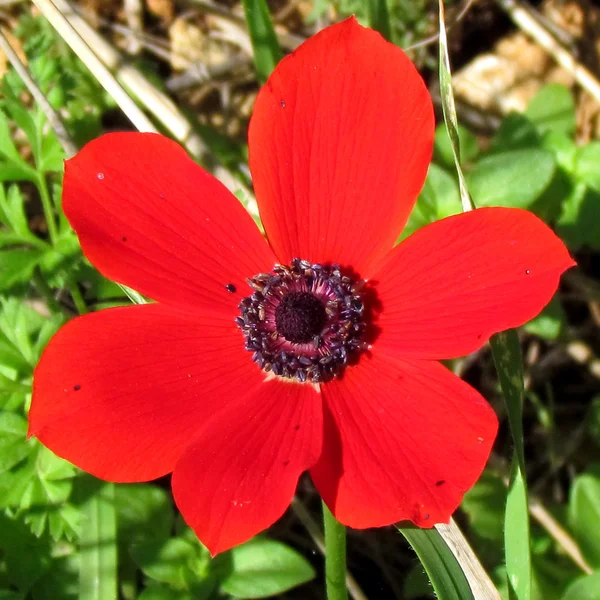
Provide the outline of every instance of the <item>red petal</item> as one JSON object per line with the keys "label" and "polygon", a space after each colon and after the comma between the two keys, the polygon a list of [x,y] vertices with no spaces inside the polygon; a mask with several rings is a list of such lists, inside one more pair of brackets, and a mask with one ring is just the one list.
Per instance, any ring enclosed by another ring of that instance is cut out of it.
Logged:
{"label": "red petal", "polygon": [[497,420],[493,410],[477,392],[438,363],[426,361],[401,361],[374,353],[373,358],[363,358],[357,367],[347,369],[342,379],[323,386],[325,405],[325,435],[322,457],[310,474],[321,495],[339,521],[354,528],[381,526],[408,519],[420,527],[431,527],[436,523],[447,522],[464,494],[475,482],[483,470],[496,434]]}
{"label": "red petal", "polygon": [[479,348],[494,333],[523,324],[538,314],[556,292],[561,273],[575,264],[561,240],[541,221],[531,213],[519,209],[499,208],[484,208],[441,220],[423,228],[396,247],[383,262],[378,272],[372,277],[382,309],[376,324],[380,334],[374,343],[381,348],[387,348],[404,357],[435,359],[462,356]]}
{"label": "red petal", "polygon": [[312,386],[272,380],[265,383],[259,392],[249,393],[235,405],[218,413],[208,422],[193,445],[189,447],[176,466],[172,481],[175,500],[184,518],[213,555],[228,549],[249,539],[276,521],[287,508],[294,493],[299,475],[317,462],[322,446],[322,418],[321,397]]}
{"label": "red petal", "polygon": [[117,481],[142,481],[152,479],[172,471],[176,462],[209,415],[246,392],[258,390],[264,377],[243,347],[243,337],[232,321],[214,314],[203,316],[189,316],[161,305],[149,304],[133,307],[110,309],[75,319],[60,330],[47,347],[35,372],[33,398],[29,416],[30,432],[57,454],[100,478]]}
{"label": "red petal", "polygon": [[434,122],[431,98],[418,72],[403,52],[373,31],[360,26],[353,17],[316,34],[280,63],[258,95],[249,129],[250,165],[262,220],[272,247],[282,263],[297,256],[314,262],[333,262],[352,267],[364,275],[370,263],[390,250],[406,221],[424,181],[431,156]]}
{"label": "red petal", "polygon": [[64,210],[80,239],[84,253],[104,275],[155,299],[179,306],[237,307],[240,294],[231,294],[224,287],[231,283],[239,290],[248,290],[245,279],[265,270],[270,271],[275,261],[274,256],[251,218],[233,195],[217,180],[192,161],[181,147],[167,138],[155,134],[116,133],[105,135],[86,145],[82,151],[66,163],[63,198]]}

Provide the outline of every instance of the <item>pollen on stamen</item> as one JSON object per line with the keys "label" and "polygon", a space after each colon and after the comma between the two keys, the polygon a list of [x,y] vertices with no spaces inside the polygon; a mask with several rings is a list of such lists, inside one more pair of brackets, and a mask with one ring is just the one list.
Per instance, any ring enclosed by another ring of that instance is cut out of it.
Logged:
{"label": "pollen on stamen", "polygon": [[234,320],[245,336],[245,346],[258,366],[270,375],[294,380],[300,383],[318,384],[338,376],[366,346],[363,337],[365,329],[364,303],[358,291],[364,285],[343,274],[339,265],[323,265],[296,258],[288,265],[275,264],[272,273],[260,273],[246,281],[254,292],[240,301],[240,315]]}

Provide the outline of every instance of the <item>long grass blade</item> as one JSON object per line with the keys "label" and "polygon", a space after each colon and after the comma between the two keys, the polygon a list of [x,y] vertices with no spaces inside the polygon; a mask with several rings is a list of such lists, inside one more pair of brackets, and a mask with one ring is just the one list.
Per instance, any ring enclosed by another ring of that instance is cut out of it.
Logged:
{"label": "long grass blade", "polygon": [[495,335],[490,341],[497,372],[504,397],[514,445],[514,452],[511,469],[505,516],[505,552],[510,598],[516,600],[531,600],[531,566],[527,484],[526,480],[522,420],[522,409],[524,388],[521,353],[518,337],[515,329]]}
{"label": "long grass blade", "polygon": [[101,482],[89,476],[83,476],[79,482],[78,490],[83,499],[81,508],[80,541],[79,600],[115,600],[117,596],[117,522],[114,501],[114,484]]}
{"label": "long grass blade", "polygon": [[390,18],[386,0],[368,0],[369,20],[369,24],[371,28],[379,32],[385,39],[390,40],[391,36]]}
{"label": "long grass blade", "polygon": [[268,8],[265,0],[243,0],[244,11],[249,32],[253,48],[255,68],[261,81],[265,81],[273,70],[278,62],[281,58],[281,51]]}
{"label": "long grass blade", "polygon": [[440,534],[436,529],[423,529],[406,527],[398,529],[413,548],[420,560],[430,580],[438,600],[476,600],[472,592],[466,577],[459,563]]}

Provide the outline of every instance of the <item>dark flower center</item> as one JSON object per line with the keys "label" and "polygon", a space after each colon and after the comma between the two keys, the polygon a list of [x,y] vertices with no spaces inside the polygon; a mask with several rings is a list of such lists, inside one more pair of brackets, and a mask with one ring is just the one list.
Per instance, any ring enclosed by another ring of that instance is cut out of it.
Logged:
{"label": "dark flower center", "polygon": [[240,316],[236,318],[236,322],[244,334],[246,349],[252,352],[252,358],[261,368],[278,376],[316,383],[329,380],[340,374],[350,361],[354,359],[366,345],[363,340],[365,328],[363,303],[360,293],[363,283],[342,274],[339,265],[322,265],[295,258],[290,266],[275,265],[271,273],[261,273],[246,281],[254,290],[253,294],[243,299],[240,304]]}
{"label": "dark flower center", "polygon": [[310,342],[316,336],[320,334],[326,321],[325,307],[322,301],[309,292],[290,292],[282,298],[275,310],[275,320],[277,331],[289,341],[295,343],[303,343]]}

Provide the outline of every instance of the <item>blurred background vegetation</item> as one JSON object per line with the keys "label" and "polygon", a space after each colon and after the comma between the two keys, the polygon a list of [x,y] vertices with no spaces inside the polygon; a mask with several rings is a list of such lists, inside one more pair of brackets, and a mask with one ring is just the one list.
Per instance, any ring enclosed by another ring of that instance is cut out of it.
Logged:
{"label": "blurred background vegetation", "polygon": [[[256,94],[276,55],[252,43],[252,21],[260,27],[262,2],[246,2],[247,13],[237,0],[37,0],[0,0],[0,521],[0,600],[71,600],[168,600],[239,597],[323,598],[319,500],[309,480],[302,478],[292,509],[263,536],[212,561],[172,506],[168,479],[140,485],[103,485],[24,436],[33,369],[45,344],[60,325],[77,314],[130,302],[123,289],[102,277],[83,257],[77,239],[60,210],[63,159],[102,132],[133,129],[158,130],[181,142],[198,161],[222,180],[258,218],[247,163],[246,129]],[[450,58],[453,66],[463,170],[476,206],[515,206],[530,209],[555,228],[578,262],[547,309],[521,331],[525,379],[524,430],[530,499],[533,600],[600,600],[600,8],[588,0],[549,0],[526,5],[510,0],[452,0],[446,6]],[[441,104],[438,80],[438,6],[433,0],[273,0],[268,3],[279,53],[287,53],[319,29],[352,13],[407,50],[430,87],[441,124]],[[483,393],[498,411],[502,427],[490,463],[479,483],[468,493],[456,519],[504,596],[504,509],[512,444],[489,346],[448,366]],[[348,568],[355,579],[350,592],[355,599],[432,599],[432,589],[417,557],[395,528],[349,533]],[[451,146],[442,124],[437,129],[433,164],[404,236],[435,220],[461,211]]]}

